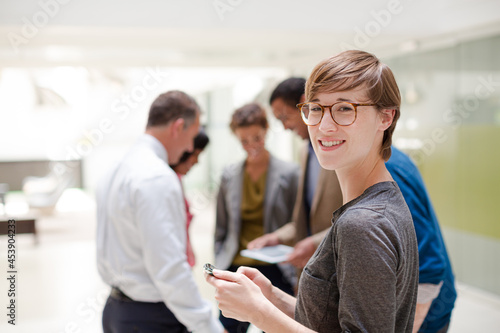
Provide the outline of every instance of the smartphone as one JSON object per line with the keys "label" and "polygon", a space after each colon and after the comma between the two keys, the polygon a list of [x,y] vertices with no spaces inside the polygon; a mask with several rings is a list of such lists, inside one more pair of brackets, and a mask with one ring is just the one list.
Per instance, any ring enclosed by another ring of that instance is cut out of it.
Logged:
{"label": "smartphone", "polygon": [[206,263],[203,268],[204,268],[204,271],[208,274],[214,276],[213,273],[213,269],[217,268],[216,267],[209,263]]}

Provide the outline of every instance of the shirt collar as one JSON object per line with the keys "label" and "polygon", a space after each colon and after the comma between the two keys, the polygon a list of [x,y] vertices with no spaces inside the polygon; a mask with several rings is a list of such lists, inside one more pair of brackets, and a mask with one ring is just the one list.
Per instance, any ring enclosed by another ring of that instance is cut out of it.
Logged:
{"label": "shirt collar", "polygon": [[143,135],[139,137],[138,142],[139,144],[143,144],[147,146],[153,150],[155,154],[156,155],[166,163],[168,164],[168,156],[167,152],[165,148],[160,142],[160,141],[153,136],[149,134],[143,134]]}

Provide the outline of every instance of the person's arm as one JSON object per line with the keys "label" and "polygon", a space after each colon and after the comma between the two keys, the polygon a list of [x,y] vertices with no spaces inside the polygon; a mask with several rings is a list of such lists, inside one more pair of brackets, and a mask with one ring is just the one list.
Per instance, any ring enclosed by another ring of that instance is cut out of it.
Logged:
{"label": "person's arm", "polygon": [[414,323],[412,333],[417,333],[419,330],[425,318],[426,317],[432,303],[433,302],[429,302],[427,303],[423,303],[421,304],[417,303],[416,307]]}
{"label": "person's arm", "polygon": [[396,322],[397,269],[400,263],[397,245],[398,239],[398,233],[390,222],[383,216],[366,209],[353,209],[337,221],[335,248],[334,250],[337,254],[337,280],[339,291],[339,308],[338,313],[340,326],[346,331],[385,332],[395,328]]}
{"label": "person's arm", "polygon": [[[326,229],[302,240],[295,244],[293,252],[288,257],[287,262],[298,268],[303,268],[314,253],[316,249],[321,242],[328,231],[328,229]],[[274,232],[259,237],[249,243],[247,247],[250,249],[254,249],[286,243],[288,243],[284,240],[290,240],[295,238],[296,229],[294,222],[290,222]]]}
{"label": "person's arm", "polygon": [[416,333],[420,328],[427,315],[428,312],[433,301],[439,294],[441,287],[443,283],[441,283],[436,285],[432,284],[419,284],[418,286],[417,303],[415,315],[415,319],[413,328],[413,332]]}
{"label": "person's arm", "polygon": [[[234,273],[226,271],[214,270],[214,276],[206,275],[207,282],[216,288],[216,292],[215,297],[224,316],[236,319],[242,321],[248,321],[265,332],[272,333],[290,332],[305,333],[314,332],[300,324],[287,314],[274,305],[264,294],[260,287],[254,280],[260,278],[259,273],[253,275],[254,281],[243,273]],[[274,287],[266,286],[268,296],[272,299],[274,297],[288,304],[287,307],[291,307],[290,301],[294,297],[286,298],[281,298],[281,293],[274,294]]]}
{"label": "person's arm", "polygon": [[211,315],[211,304],[201,298],[190,268],[186,259],[186,237],[184,204],[178,181],[172,171],[172,177],[161,175],[142,182],[134,192],[135,218],[137,224],[138,236],[142,250],[142,257],[136,259],[143,262],[151,280],[157,288],[165,304],[175,315],[177,319],[187,327],[190,331],[212,333],[223,331],[222,325]]}
{"label": "person's arm", "polygon": [[311,237],[313,242],[314,242],[315,247],[317,248],[322,241],[325,236],[328,232],[330,228],[329,227],[325,229],[309,237]]}
{"label": "person's arm", "polygon": [[400,162],[398,164],[391,159],[386,163],[387,168],[390,172],[393,178],[398,184],[412,215],[413,222],[417,238],[419,253],[419,284],[418,297],[413,331],[417,332],[425,319],[429,310],[433,300],[439,296],[439,292],[445,276],[445,272],[447,264],[445,257],[446,250],[440,239],[440,231],[438,221],[426,189],[422,178],[417,168],[406,155],[399,153],[398,156]]}
{"label": "person's arm", "polygon": [[256,249],[268,246],[272,246],[280,244],[288,244],[293,243],[296,233],[296,229],[295,222],[290,222],[273,232],[264,235],[255,239],[248,243],[247,248],[250,249]]}
{"label": "person's arm", "polygon": [[329,229],[324,230],[306,238],[300,241],[294,246],[294,250],[288,257],[287,262],[298,268],[303,268],[307,263],[312,256],[323,239],[327,233]]}
{"label": "person's arm", "polygon": [[238,268],[237,272],[245,275],[246,276],[259,287],[264,296],[274,305],[284,313],[288,315],[289,317],[294,318],[295,307],[296,303],[296,298],[284,292],[278,288],[273,286],[270,280],[266,277],[258,270],[254,268],[243,266]]}

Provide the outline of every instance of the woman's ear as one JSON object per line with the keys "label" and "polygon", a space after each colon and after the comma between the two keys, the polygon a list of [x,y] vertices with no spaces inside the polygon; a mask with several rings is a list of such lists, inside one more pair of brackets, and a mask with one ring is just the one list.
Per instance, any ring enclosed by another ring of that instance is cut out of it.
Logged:
{"label": "woman's ear", "polygon": [[396,111],[395,109],[383,109],[380,111],[381,121],[380,129],[383,131],[390,127],[393,121]]}

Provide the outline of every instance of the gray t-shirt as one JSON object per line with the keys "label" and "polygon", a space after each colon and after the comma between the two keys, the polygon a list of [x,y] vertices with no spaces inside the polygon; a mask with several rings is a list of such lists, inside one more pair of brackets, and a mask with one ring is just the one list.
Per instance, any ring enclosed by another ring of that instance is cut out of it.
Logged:
{"label": "gray t-shirt", "polygon": [[332,226],[320,245],[305,267],[300,280],[294,319],[316,332],[412,332],[416,302],[418,281],[418,252],[416,236],[409,210],[399,189],[395,182],[382,182],[369,187],[362,195],[339,208],[333,215]]}

